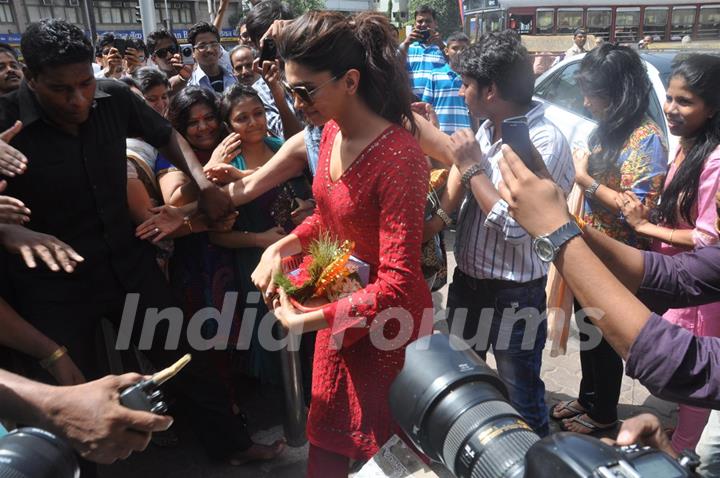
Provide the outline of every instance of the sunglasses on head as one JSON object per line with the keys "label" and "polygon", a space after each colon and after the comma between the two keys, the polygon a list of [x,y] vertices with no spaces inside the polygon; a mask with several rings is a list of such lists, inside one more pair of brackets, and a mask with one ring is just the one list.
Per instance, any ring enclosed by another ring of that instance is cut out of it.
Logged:
{"label": "sunglasses on head", "polygon": [[306,86],[292,86],[285,81],[282,81],[283,86],[290,95],[297,98],[307,105],[312,105],[313,101],[312,96],[322,88],[327,85],[341,78],[345,73],[336,75],[309,91]]}
{"label": "sunglasses on head", "polygon": [[154,54],[158,57],[161,58],[165,58],[169,54],[173,55],[179,52],[178,48],[174,45],[171,45],[171,46],[163,48],[157,49]]}

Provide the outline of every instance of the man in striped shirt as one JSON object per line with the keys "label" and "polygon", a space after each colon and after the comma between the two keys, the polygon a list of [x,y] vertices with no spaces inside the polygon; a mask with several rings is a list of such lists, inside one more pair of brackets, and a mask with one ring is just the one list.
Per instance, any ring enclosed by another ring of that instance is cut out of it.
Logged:
{"label": "man in striped shirt", "polygon": [[460,75],[455,72],[458,55],[470,45],[470,39],[462,32],[453,33],[447,40],[445,51],[448,58],[448,63],[434,70],[426,84],[421,100],[433,106],[436,113],[441,131],[449,135],[459,129],[472,127],[467,106],[463,98],[458,95],[462,82]]}
{"label": "man in striped shirt", "polygon": [[475,118],[487,118],[474,138],[470,130],[460,130],[453,135],[457,168],[468,193],[461,209],[455,244],[456,268],[448,296],[449,323],[453,334],[461,336],[482,356],[492,346],[499,373],[508,387],[511,402],[538,434],[548,434],[548,418],[544,398],[544,384],[540,377],[541,359],[547,333],[545,291],[547,267],[532,250],[532,237],[509,216],[507,203],[501,199],[497,189],[502,178],[497,164],[502,155],[502,121],[514,117],[524,117],[528,125],[530,139],[556,182],[568,193],[573,182],[574,170],[570,149],[561,132],[545,118],[542,105],[533,102],[533,71],[528,55],[515,32],[486,33],[480,41],[461,54],[459,66],[464,85],[460,91]]}
{"label": "man in striped shirt", "polygon": [[407,54],[407,66],[411,79],[413,92],[419,100],[422,97],[426,83],[430,77],[433,70],[446,64],[446,59],[443,50],[443,46],[437,28],[436,13],[434,9],[427,5],[422,5],[415,12],[415,25],[413,30],[400,45],[400,50]]}

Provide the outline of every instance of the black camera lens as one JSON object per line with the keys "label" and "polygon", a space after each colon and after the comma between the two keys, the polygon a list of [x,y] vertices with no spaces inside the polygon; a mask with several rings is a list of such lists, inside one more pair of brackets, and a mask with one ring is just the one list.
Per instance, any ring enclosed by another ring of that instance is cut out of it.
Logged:
{"label": "black camera lens", "polygon": [[188,57],[192,56],[192,47],[188,46],[187,47],[183,47],[182,50],[181,54],[186,57]]}
{"label": "black camera lens", "polygon": [[46,431],[34,428],[22,428],[0,438],[0,478],[77,478],[81,475],[73,449],[64,441]]}
{"label": "black camera lens", "polygon": [[539,438],[508,402],[505,385],[487,365],[458,338],[440,334],[435,334],[419,339],[407,347],[404,367],[390,389],[390,404],[393,415],[407,435],[420,450],[434,460],[443,463],[456,477],[490,478],[499,477],[521,477],[524,473],[524,455]]}

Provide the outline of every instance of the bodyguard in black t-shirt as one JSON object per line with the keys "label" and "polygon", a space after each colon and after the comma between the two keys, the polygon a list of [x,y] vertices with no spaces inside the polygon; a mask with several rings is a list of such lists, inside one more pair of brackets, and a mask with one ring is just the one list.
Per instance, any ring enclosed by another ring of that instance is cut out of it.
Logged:
{"label": "bodyguard in black t-shirt", "polygon": [[[32,212],[28,228],[58,237],[71,246],[85,259],[72,274],[59,274],[42,267],[29,270],[17,255],[8,257],[6,275],[9,285],[6,297],[23,317],[59,344],[66,346],[69,353],[89,380],[106,372],[98,363],[94,345],[98,323],[103,316],[118,324],[127,293],[139,293],[139,304],[134,331],[138,336],[147,307],[163,309],[176,305],[165,280],[158,269],[150,246],[136,239],[128,211],[126,189],[126,137],[141,137],[154,146],[177,167],[193,178],[199,190],[199,208],[212,220],[218,220],[233,212],[229,197],[205,178],[201,167],[187,142],[160,116],[120,82],[113,80],[95,80],[91,64],[93,56],[92,46],[79,28],[61,20],[50,20],[30,25],[22,37],[21,48],[26,63],[25,80],[17,91],[0,98],[0,132],[21,120],[22,128],[9,143],[28,159],[26,173],[8,179],[8,194],[21,200]],[[179,392],[192,403],[195,428],[209,452],[215,457],[237,461],[267,457],[280,449],[260,448],[252,443],[244,427],[232,414],[230,401],[211,367],[198,356],[173,382]],[[164,367],[179,356],[181,352],[163,350],[167,333],[157,333],[150,355],[157,367]],[[38,367],[35,377],[49,380]]]}

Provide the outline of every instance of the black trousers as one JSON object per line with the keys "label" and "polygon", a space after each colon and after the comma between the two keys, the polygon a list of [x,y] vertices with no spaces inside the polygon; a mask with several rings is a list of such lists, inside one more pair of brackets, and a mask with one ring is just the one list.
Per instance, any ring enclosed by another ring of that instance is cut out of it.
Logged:
{"label": "black trousers", "polygon": [[[578,401],[583,408],[588,411],[588,416],[595,421],[602,424],[611,423],[617,420],[617,407],[619,400],[623,370],[623,363],[620,357],[603,337],[597,346],[585,351],[582,343],[588,341],[589,336],[580,332],[581,350],[580,355],[582,376],[578,398]],[[593,327],[589,318],[579,318],[577,312],[583,308],[576,300],[575,304],[576,320],[581,331]]]}
{"label": "black trousers", "polygon": [[[139,300],[132,334],[131,343],[138,345],[143,327],[146,310],[150,308],[164,309],[178,306],[165,278],[153,262],[140,276],[136,290],[127,291],[116,281],[116,290],[110,295],[107,290],[102,290],[102,299],[87,298],[68,298],[68,302],[48,302],[36,301],[14,304],[24,318],[59,344],[66,346],[70,356],[88,380],[98,378],[108,373],[107,366],[99,363],[97,357],[101,356],[96,349],[96,334],[101,318],[107,318],[119,328],[127,293],[139,293]],[[156,329],[151,349],[144,352],[158,369],[168,366],[189,350],[192,354],[192,362],[175,377],[163,386],[163,392],[177,400],[192,413],[187,414],[193,429],[209,455],[216,459],[223,459],[233,452],[245,450],[251,446],[252,442],[242,418],[233,414],[230,398],[226,388],[220,380],[209,353],[191,351],[187,343],[186,326],[189,318],[184,317],[179,347],[175,350],[165,350],[165,343],[169,328],[169,320],[160,321]],[[30,377],[52,384],[54,379],[33,360],[25,360],[22,365]]]}

